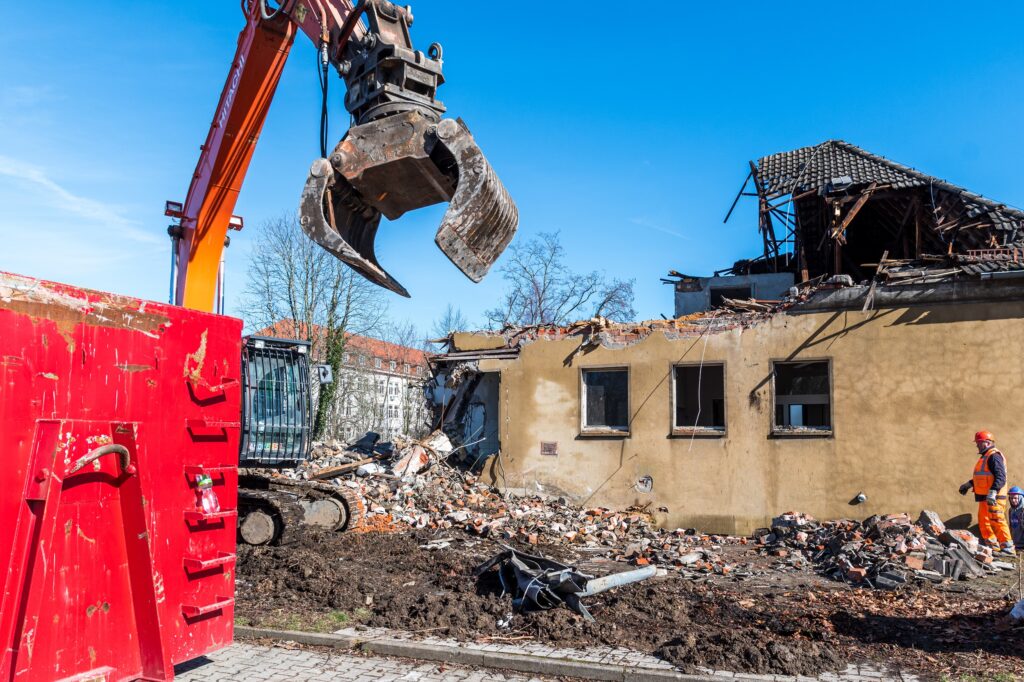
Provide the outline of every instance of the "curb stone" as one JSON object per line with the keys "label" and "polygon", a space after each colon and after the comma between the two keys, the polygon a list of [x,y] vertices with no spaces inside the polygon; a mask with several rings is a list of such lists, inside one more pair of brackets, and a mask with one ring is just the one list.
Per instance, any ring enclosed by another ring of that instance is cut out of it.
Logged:
{"label": "curb stone", "polygon": [[461,647],[381,638],[362,639],[346,635],[258,628],[235,625],[235,639],[270,639],[292,641],[301,644],[348,649],[360,649],[374,654],[420,660],[437,661],[550,676],[564,676],[616,682],[721,682],[722,678],[706,675],[691,675],[665,670],[648,669],[520,654],[473,650]]}

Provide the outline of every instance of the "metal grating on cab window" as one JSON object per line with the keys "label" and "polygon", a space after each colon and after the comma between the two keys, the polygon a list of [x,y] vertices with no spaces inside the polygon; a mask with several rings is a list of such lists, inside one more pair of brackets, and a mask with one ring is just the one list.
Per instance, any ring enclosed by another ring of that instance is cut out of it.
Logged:
{"label": "metal grating on cab window", "polygon": [[308,456],[311,427],[311,399],[308,358],[308,348],[305,343],[252,337],[245,342],[243,362],[244,381],[242,438],[240,464],[244,466],[279,466],[303,460]]}

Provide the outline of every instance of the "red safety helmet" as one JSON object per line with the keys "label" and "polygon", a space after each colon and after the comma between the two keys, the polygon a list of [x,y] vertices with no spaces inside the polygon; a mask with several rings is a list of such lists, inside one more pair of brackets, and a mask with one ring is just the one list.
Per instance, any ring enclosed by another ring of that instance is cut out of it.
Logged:
{"label": "red safety helmet", "polygon": [[974,438],[975,442],[986,441],[993,442],[994,444],[995,440],[994,435],[989,431],[982,430],[977,432]]}

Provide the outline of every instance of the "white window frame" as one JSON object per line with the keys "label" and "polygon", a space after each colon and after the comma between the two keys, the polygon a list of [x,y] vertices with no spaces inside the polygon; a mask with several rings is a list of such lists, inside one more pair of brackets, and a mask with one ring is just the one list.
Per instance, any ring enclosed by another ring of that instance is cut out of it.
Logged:
{"label": "white window frame", "polygon": [[[580,368],[579,377],[579,435],[586,437],[630,437],[631,407],[631,374],[629,366],[619,365],[609,365],[607,366],[589,366]],[[626,373],[626,414],[627,424],[622,428],[603,426],[587,426],[586,411],[587,407],[585,375],[589,372],[614,372],[621,371]]]}

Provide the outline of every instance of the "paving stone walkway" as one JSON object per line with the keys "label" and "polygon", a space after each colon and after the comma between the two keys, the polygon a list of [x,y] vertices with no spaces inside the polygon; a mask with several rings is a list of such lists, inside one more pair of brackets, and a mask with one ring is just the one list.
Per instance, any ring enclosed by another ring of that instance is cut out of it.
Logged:
{"label": "paving stone walkway", "polygon": [[[358,654],[342,650],[335,652],[237,642],[225,649],[176,668],[176,679],[180,682],[231,682],[242,680],[260,682],[394,682],[402,681],[437,682],[443,681],[462,682],[549,682],[551,678],[531,676],[498,670],[441,664]],[[594,662],[628,666],[633,669],[666,672],[672,668],[663,661],[627,650],[603,648],[580,650],[508,645],[480,645],[461,643],[466,648],[482,647],[486,651],[538,656],[566,661]],[[706,670],[704,674],[737,682],[917,682],[917,677],[870,666],[851,665],[841,674],[825,673],[816,678],[773,675],[756,675]],[[450,641],[435,639],[434,644],[450,644]],[[359,634],[366,640],[367,632],[363,629]]]}
{"label": "paving stone walkway", "polygon": [[[450,646],[471,650],[534,656],[559,660],[620,666],[644,670],[671,671],[675,667],[662,659],[633,650],[619,647],[596,646],[585,649],[557,648],[531,642],[505,643],[500,642],[488,643],[463,642],[433,637],[424,637],[383,628],[360,627],[338,630],[337,634],[368,640],[375,639],[408,641],[413,640],[435,645]],[[707,669],[700,669],[701,674],[740,680],[770,680],[774,682],[877,682],[918,682],[917,676],[867,665],[851,665],[841,674],[825,673],[815,678],[778,675],[754,675]]]}
{"label": "paving stone walkway", "polygon": [[440,682],[444,681],[463,682],[549,682],[546,678],[531,677],[504,673],[487,669],[473,669],[413,661],[358,655],[342,652],[326,652],[235,643],[230,647],[188,663],[176,667],[176,682],[399,682]]}

